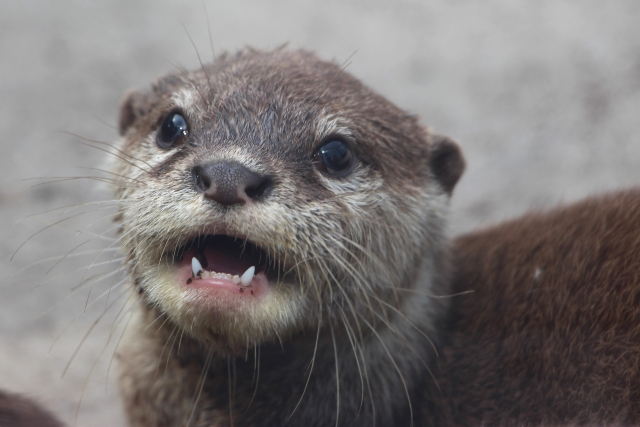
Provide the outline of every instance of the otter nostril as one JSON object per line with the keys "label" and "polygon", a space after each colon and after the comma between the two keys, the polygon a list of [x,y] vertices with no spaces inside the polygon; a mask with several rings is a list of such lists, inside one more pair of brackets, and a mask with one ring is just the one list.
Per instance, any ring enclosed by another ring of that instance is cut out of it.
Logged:
{"label": "otter nostril", "polygon": [[195,166],[191,170],[196,190],[202,193],[204,197],[223,205],[228,206],[238,204],[243,204],[263,198],[267,195],[273,184],[271,179],[253,171],[240,164],[233,162],[216,162],[213,163]]}
{"label": "otter nostril", "polygon": [[206,192],[211,186],[211,180],[209,176],[205,173],[204,169],[200,166],[196,166],[192,168],[192,175],[194,179],[197,189],[202,192]]}
{"label": "otter nostril", "polygon": [[261,178],[261,181],[253,184],[254,185],[248,185],[245,189],[245,193],[249,198],[253,200],[257,200],[262,198],[268,195],[273,186],[273,181],[269,178]]}

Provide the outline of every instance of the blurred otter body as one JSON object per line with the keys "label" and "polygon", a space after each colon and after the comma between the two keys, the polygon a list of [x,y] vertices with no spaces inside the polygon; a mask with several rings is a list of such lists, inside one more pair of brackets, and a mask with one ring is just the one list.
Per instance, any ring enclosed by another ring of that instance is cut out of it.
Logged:
{"label": "blurred otter body", "polygon": [[430,406],[425,412],[432,425],[472,426],[485,425],[515,426],[562,425],[639,425],[640,418],[640,189],[594,198],[544,214],[532,214],[455,240],[455,270],[452,292],[475,291],[453,299],[447,328],[440,331],[444,344],[434,372],[439,387],[431,386]]}
{"label": "blurred otter body", "polygon": [[49,412],[41,407],[36,403],[25,397],[16,394],[0,391],[0,427],[63,427],[63,424],[58,420]]}
{"label": "blurred otter body", "polygon": [[120,117],[120,158],[114,167],[116,196],[122,201],[119,216],[129,273],[140,302],[118,356],[120,367],[120,386],[131,426],[214,426],[405,426],[421,424],[418,396],[423,392],[434,353],[432,338],[448,300],[432,297],[448,293],[448,245],[445,231],[449,197],[465,165],[455,143],[426,131],[415,119],[376,94],[333,63],[323,62],[308,52],[280,50],[271,52],[247,51],[221,58],[197,71],[162,77],[149,92],[133,92],[124,99]]}

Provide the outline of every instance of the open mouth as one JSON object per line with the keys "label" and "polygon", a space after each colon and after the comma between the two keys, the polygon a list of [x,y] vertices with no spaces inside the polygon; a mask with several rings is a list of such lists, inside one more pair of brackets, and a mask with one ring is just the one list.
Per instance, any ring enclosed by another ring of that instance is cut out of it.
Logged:
{"label": "open mouth", "polygon": [[278,273],[277,265],[269,258],[264,250],[245,240],[225,235],[208,235],[195,238],[181,247],[176,251],[175,264],[178,268],[179,278],[183,285],[192,288],[207,288],[214,292],[220,290],[251,296],[259,296],[267,292],[270,280],[277,279]]}

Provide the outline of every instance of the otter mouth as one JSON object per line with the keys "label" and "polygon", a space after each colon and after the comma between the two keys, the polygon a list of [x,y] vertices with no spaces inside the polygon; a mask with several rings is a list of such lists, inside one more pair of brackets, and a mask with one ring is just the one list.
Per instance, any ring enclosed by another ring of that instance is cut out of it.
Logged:
{"label": "otter mouth", "polygon": [[175,251],[174,264],[178,267],[179,279],[183,286],[200,289],[205,288],[215,291],[222,290],[240,294],[245,294],[255,296],[263,295],[268,289],[269,283],[277,281],[280,269],[277,264],[267,254],[265,250],[246,240],[226,235],[205,235],[193,239]]}

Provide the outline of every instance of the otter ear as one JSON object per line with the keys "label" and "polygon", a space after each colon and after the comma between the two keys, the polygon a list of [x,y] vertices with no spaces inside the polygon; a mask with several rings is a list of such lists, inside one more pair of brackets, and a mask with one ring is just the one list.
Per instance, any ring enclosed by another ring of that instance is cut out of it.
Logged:
{"label": "otter ear", "polygon": [[460,149],[457,143],[448,137],[434,134],[430,134],[428,139],[430,144],[430,157],[429,162],[431,170],[437,180],[448,194],[451,195],[452,191],[462,174],[465,168],[465,162]]}
{"label": "otter ear", "polygon": [[120,104],[119,121],[119,132],[121,136],[124,136],[127,131],[139,117],[147,113],[149,103],[146,94],[136,90],[130,90],[124,97]]}

